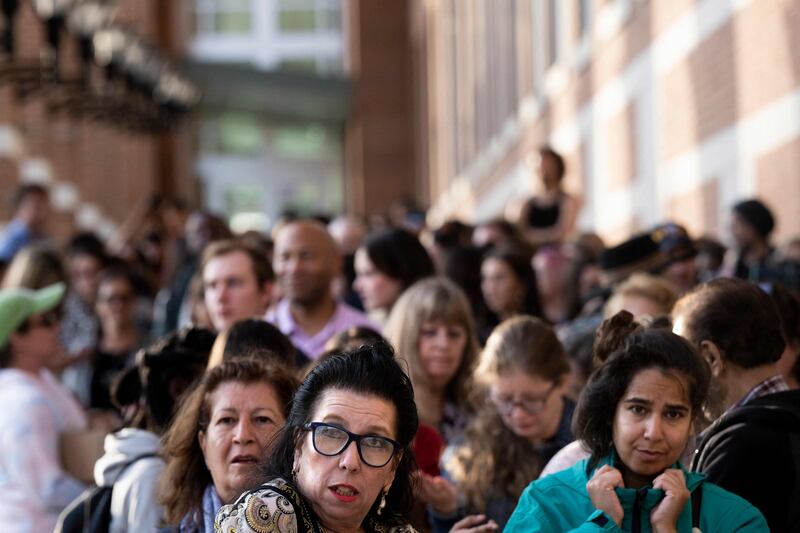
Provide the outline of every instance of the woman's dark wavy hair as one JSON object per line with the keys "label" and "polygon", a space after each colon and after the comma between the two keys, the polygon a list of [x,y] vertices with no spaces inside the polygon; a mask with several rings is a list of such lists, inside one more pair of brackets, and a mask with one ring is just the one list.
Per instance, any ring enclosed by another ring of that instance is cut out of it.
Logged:
{"label": "woman's dark wavy hair", "polygon": [[[413,503],[412,474],[417,470],[411,444],[418,428],[418,416],[411,381],[407,374],[399,365],[390,346],[383,341],[349,351],[327,357],[309,372],[295,394],[288,419],[278,438],[273,453],[264,471],[266,480],[278,478],[291,480],[295,453],[305,434],[304,425],[311,421],[321,398],[326,391],[334,389],[350,391],[387,400],[396,407],[396,425],[395,439],[402,446],[402,453],[397,463],[394,480],[386,497],[386,505],[383,516],[407,517]],[[368,516],[376,512],[378,504],[377,498]]]}
{"label": "woman's dark wavy hair", "polygon": [[362,246],[376,269],[388,276],[399,281],[404,289],[421,279],[434,275],[434,264],[428,253],[416,236],[402,229],[392,228],[378,231],[367,236]]}
{"label": "woman's dark wavy hair", "polygon": [[590,471],[613,449],[613,424],[617,406],[634,378],[641,371],[654,368],[670,374],[677,374],[686,379],[692,417],[698,417],[708,392],[710,377],[709,369],[696,350],[687,340],[665,329],[646,329],[634,321],[632,313],[621,311],[604,322],[598,330],[594,347],[596,359],[603,362],[592,374],[580,397],[572,423],[574,434],[592,454],[586,469]]}

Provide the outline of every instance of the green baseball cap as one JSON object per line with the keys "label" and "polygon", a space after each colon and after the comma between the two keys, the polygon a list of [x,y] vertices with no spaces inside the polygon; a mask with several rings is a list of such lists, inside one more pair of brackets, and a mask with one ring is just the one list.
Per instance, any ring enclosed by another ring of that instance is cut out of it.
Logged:
{"label": "green baseball cap", "polygon": [[31,316],[48,311],[56,307],[62,299],[66,290],[66,285],[60,282],[38,290],[33,290],[25,288],[11,288],[0,290],[0,348],[4,347],[10,337],[25,320]]}

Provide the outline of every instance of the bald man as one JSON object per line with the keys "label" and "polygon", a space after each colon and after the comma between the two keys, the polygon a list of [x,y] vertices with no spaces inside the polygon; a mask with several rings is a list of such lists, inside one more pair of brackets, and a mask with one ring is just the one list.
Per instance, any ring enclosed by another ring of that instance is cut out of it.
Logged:
{"label": "bald man", "polygon": [[379,327],[374,324],[362,313],[349,306],[334,299],[330,283],[341,273],[342,261],[336,243],[323,225],[313,220],[297,220],[283,226],[276,235],[273,264],[279,288],[283,297],[275,309],[267,314],[267,320],[275,324],[301,350],[314,360],[324,352],[324,344],[336,334],[353,326],[365,326],[379,331]]}

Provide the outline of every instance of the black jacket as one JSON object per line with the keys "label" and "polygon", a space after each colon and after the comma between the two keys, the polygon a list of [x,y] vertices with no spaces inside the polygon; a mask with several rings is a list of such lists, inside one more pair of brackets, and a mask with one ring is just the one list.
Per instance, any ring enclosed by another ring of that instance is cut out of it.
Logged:
{"label": "black jacket", "polygon": [[746,499],[763,513],[773,533],[790,532],[800,532],[800,391],[788,391],[763,396],[729,412],[716,421],[701,435],[700,444],[692,463],[692,469],[705,473],[710,481]]}

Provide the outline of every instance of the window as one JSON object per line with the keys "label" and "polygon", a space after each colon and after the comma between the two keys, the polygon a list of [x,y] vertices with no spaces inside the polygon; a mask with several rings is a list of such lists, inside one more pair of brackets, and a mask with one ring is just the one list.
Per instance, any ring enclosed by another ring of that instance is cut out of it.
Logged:
{"label": "window", "polygon": [[196,0],[195,7],[195,28],[197,34],[225,34],[238,35],[251,33],[253,29],[252,0]]}
{"label": "window", "polygon": [[273,148],[276,153],[285,158],[308,160],[319,160],[332,157],[337,147],[336,142],[332,137],[330,131],[318,124],[308,124],[286,125],[276,129],[272,143]]}
{"label": "window", "polygon": [[591,29],[591,16],[592,0],[578,0],[578,25],[579,35],[581,38],[589,33]]}
{"label": "window", "polygon": [[297,33],[312,33],[333,31],[338,33],[342,29],[342,9],[341,0],[280,0],[278,19],[278,24],[280,32],[288,34]]}
{"label": "window", "polygon": [[560,27],[559,6],[560,2],[557,0],[548,0],[547,5],[547,19],[548,23],[547,32],[547,67],[552,66],[558,59],[559,55]]}
{"label": "window", "polygon": [[207,153],[242,156],[255,156],[264,151],[265,139],[257,119],[249,115],[231,112],[227,112],[215,117],[205,117],[201,122],[200,136],[202,151]]}

